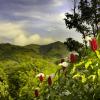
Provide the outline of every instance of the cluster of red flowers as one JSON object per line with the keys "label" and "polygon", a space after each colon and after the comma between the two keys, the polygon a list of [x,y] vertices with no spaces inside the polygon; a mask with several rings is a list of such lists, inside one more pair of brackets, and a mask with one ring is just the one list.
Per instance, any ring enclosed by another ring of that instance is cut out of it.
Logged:
{"label": "cluster of red flowers", "polygon": [[[40,73],[35,77],[38,77],[40,82],[42,83],[44,81],[45,77],[46,76],[42,73]],[[47,80],[49,86],[53,85],[52,84],[52,77],[50,75]],[[35,89],[35,94],[34,92],[36,98],[37,97],[39,96],[39,90],[37,89]]]}

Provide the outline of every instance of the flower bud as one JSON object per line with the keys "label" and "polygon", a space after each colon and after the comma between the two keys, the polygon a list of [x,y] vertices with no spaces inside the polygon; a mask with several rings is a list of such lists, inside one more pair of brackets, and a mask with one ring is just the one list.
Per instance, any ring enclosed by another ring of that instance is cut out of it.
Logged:
{"label": "flower bud", "polygon": [[72,51],[69,55],[69,60],[71,63],[75,63],[76,62],[79,55],[76,51]]}
{"label": "flower bud", "polygon": [[77,55],[71,54],[70,55],[70,61],[71,63],[75,63],[77,60]]}
{"label": "flower bud", "polygon": [[94,39],[90,40],[90,45],[91,49],[95,52],[98,48],[98,46],[96,38],[92,38]]}
{"label": "flower bud", "polygon": [[48,78],[48,85],[51,86],[52,84],[52,80],[50,76]]}
{"label": "flower bud", "polygon": [[39,96],[39,92],[37,88],[35,91],[35,96],[38,97]]}

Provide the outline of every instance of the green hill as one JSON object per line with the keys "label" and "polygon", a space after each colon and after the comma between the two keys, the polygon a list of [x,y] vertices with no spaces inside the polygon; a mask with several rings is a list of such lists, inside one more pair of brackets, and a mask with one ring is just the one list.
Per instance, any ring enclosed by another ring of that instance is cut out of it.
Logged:
{"label": "green hill", "polygon": [[57,42],[46,45],[42,45],[40,48],[40,53],[43,55],[51,57],[64,57],[64,55],[66,55],[68,51],[67,50],[65,45],[61,42],[57,41]]}
{"label": "green hill", "polygon": [[7,44],[0,44],[0,59],[8,59],[12,58],[11,59],[15,57],[26,56],[26,55],[34,58],[35,57],[50,57],[54,58],[53,57],[57,58],[62,57],[66,54],[67,54],[68,51],[67,51],[66,47],[63,43],[58,41],[59,42],[55,42],[47,45],[40,45],[32,44],[25,46],[18,46],[6,43]]}
{"label": "green hill", "polygon": [[[30,73],[34,76],[33,77],[40,72],[42,72],[46,74],[50,74],[55,72],[57,70],[58,66],[57,64],[56,66],[56,60],[57,62],[59,58],[63,56],[68,52],[65,45],[63,43],[59,42],[54,42],[56,43],[52,43],[47,45],[40,45],[32,44],[25,46],[18,46],[7,43],[3,44],[4,43],[0,44],[0,71],[2,71],[3,69],[3,71],[0,75],[1,75],[0,77],[2,77],[3,79],[2,73],[5,73],[7,76],[9,82],[12,86],[13,81],[14,83],[15,88],[17,85],[16,86],[17,82],[15,85],[16,77],[19,79],[19,73],[18,75],[19,71],[21,73],[25,73],[26,76],[26,73]],[[14,90],[16,91],[17,90],[10,86],[11,87],[11,91],[13,91],[13,92],[9,92],[10,94],[15,96],[14,91]],[[32,70],[32,74],[31,72]],[[5,100],[4,98],[3,100]],[[12,77],[14,78],[11,78]],[[5,93],[5,90],[4,91]]]}
{"label": "green hill", "polygon": [[[0,67],[4,68],[6,70],[10,70],[10,67],[13,71],[13,68],[24,67],[26,70],[29,67],[33,68],[33,67],[41,71],[46,72],[46,73],[55,72],[52,70],[56,70],[56,67],[53,66],[56,66],[56,62],[62,57],[66,56],[68,51],[67,51],[66,47],[63,43],[58,41],[59,42],[55,42],[47,45],[40,45],[32,44],[24,46],[18,46],[7,43],[5,44],[0,44]],[[50,65],[50,69],[49,72],[47,71],[49,70],[47,70]]]}

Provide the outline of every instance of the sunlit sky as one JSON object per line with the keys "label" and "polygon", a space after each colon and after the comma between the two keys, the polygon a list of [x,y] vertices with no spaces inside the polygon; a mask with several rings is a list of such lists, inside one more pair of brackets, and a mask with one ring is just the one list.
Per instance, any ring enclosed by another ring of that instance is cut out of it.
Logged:
{"label": "sunlit sky", "polygon": [[73,4],[72,0],[0,0],[0,43],[11,43],[16,45],[20,45],[37,44],[46,44],[51,43],[57,41],[65,41],[66,38],[71,37],[79,41],[81,41],[81,34],[75,31],[74,29],[70,30],[66,28],[64,20],[63,20],[65,16],[63,15],[67,12],[72,12]]}

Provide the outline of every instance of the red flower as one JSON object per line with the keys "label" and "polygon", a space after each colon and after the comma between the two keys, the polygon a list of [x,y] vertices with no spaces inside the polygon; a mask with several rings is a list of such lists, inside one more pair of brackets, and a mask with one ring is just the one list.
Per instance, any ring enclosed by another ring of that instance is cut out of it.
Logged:
{"label": "red flower", "polygon": [[96,38],[92,38],[94,39],[90,40],[90,44],[91,48],[93,51],[97,50],[98,46]]}
{"label": "red flower", "polygon": [[36,77],[38,77],[41,83],[44,79],[44,74],[43,73],[39,73]]}
{"label": "red flower", "polygon": [[44,79],[45,78],[41,75],[39,76],[39,80],[42,82]]}
{"label": "red flower", "polygon": [[38,97],[39,96],[39,92],[37,88],[35,91],[35,96]]}
{"label": "red flower", "polygon": [[71,55],[70,53],[70,61],[71,63],[75,63],[77,60],[77,55],[76,55],[72,53]]}
{"label": "red flower", "polygon": [[51,86],[52,84],[52,80],[50,76],[48,78],[48,85]]}

